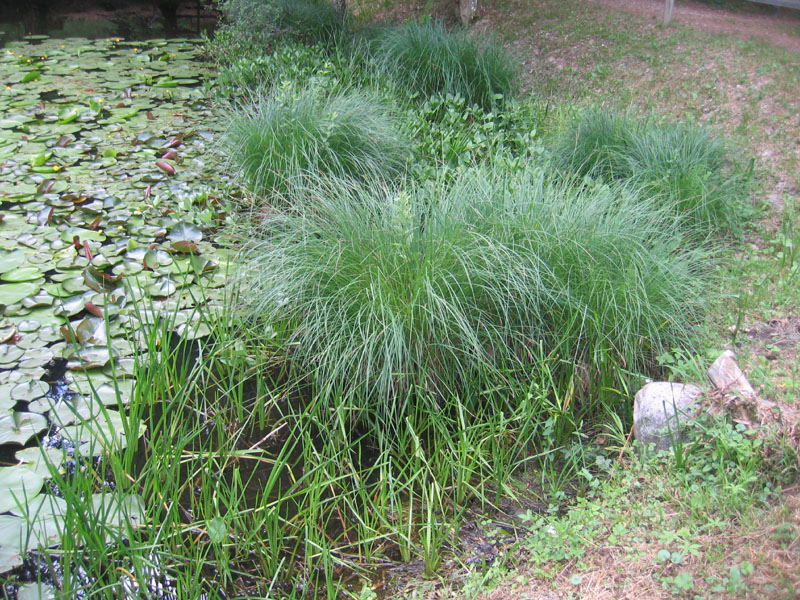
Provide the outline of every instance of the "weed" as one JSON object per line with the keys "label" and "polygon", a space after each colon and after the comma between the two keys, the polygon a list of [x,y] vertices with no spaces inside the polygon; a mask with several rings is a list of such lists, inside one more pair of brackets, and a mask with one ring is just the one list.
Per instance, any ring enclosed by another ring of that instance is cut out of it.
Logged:
{"label": "weed", "polygon": [[485,109],[498,105],[500,100],[512,97],[515,88],[516,67],[512,59],[499,42],[491,39],[477,40],[463,31],[447,31],[440,22],[410,22],[396,28],[388,29],[379,36],[376,42],[376,53],[387,74],[398,82],[398,87],[424,100],[435,94],[461,96],[470,106],[476,104]]}

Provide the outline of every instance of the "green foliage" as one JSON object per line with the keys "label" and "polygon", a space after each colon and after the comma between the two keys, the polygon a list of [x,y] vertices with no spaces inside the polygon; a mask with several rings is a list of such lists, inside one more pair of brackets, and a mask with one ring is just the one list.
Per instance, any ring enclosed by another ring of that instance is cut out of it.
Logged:
{"label": "green foliage", "polygon": [[220,64],[231,64],[241,59],[252,59],[269,53],[279,38],[287,38],[297,40],[307,44],[334,45],[344,32],[344,25],[331,3],[324,0],[215,0],[216,5],[222,16],[221,23],[217,28],[213,39],[208,44],[209,53]]}
{"label": "green foliage", "polygon": [[571,119],[558,131],[551,144],[557,167],[579,176],[589,176],[608,181],[630,178],[630,165],[624,160],[639,129],[639,125],[630,117],[621,113],[602,109],[590,109]]}
{"label": "green foliage", "polygon": [[462,96],[469,105],[476,104],[487,110],[498,104],[501,99],[511,97],[514,91],[517,67],[509,54],[496,39],[477,39],[460,30],[449,31],[439,22],[409,22],[401,26],[385,30],[378,37],[375,43],[376,56],[388,75],[396,80],[399,88],[413,95],[418,95],[425,99],[435,94]]}
{"label": "green foliage", "polygon": [[392,178],[403,172],[407,151],[407,143],[394,120],[377,100],[362,92],[345,92],[327,96],[321,90],[307,89],[276,91],[270,94],[260,93],[249,104],[243,104],[232,115],[226,134],[229,161],[256,193],[267,196],[275,192],[285,192],[288,185],[310,174],[320,174],[358,180]]}
{"label": "green foliage", "polygon": [[716,138],[707,130],[694,125],[666,123],[647,127],[642,134],[634,137],[627,158],[630,165],[631,180],[641,187],[643,193],[672,208],[705,231],[738,231],[746,217],[752,216],[753,210],[746,207],[745,202],[752,171],[735,162],[733,154],[724,142]]}
{"label": "green foliage", "polygon": [[516,175],[478,171],[466,174],[453,185],[433,184],[401,193],[375,185],[363,187],[334,182],[303,190],[304,204],[273,215],[264,223],[264,232],[243,259],[244,292],[249,298],[247,312],[286,332],[286,359],[311,374],[321,395],[335,395],[353,417],[380,424],[395,422],[417,388],[440,398],[453,394],[477,394],[512,380],[527,382],[535,355],[558,353],[568,366],[586,362],[600,372],[615,362],[633,369],[648,367],[656,353],[686,340],[703,307],[707,284],[703,268],[705,252],[678,251],[676,223],[625,192],[600,186],[582,189],[548,181],[542,170],[530,168]]}
{"label": "green foliage", "polygon": [[699,228],[699,232],[738,231],[743,223],[753,212],[745,203],[753,170],[737,161],[726,143],[716,138],[707,130],[688,123],[641,123],[629,115],[601,109],[591,109],[568,121],[553,141],[553,151],[559,166],[574,174],[592,176],[607,182],[624,181],[639,187],[639,193],[683,217],[692,228]]}
{"label": "green foliage", "polygon": [[532,155],[543,153],[538,137],[539,130],[545,115],[541,106],[532,102],[507,101],[502,110],[485,110],[476,105],[469,105],[462,96],[433,95],[422,106],[409,109],[406,114],[410,129],[414,132],[417,160],[416,166],[418,180],[434,177],[437,171],[446,168],[456,169],[470,167],[485,161],[504,162],[509,169],[521,168],[533,159]]}
{"label": "green foliage", "polygon": [[361,51],[359,42],[355,41],[331,54],[322,46],[310,46],[297,42],[287,41],[275,47],[271,53],[253,58],[242,58],[221,67],[215,82],[217,95],[226,97],[253,94],[266,88],[279,89],[300,86],[323,90],[330,94],[359,88],[369,90],[394,98],[393,92],[365,51]]}

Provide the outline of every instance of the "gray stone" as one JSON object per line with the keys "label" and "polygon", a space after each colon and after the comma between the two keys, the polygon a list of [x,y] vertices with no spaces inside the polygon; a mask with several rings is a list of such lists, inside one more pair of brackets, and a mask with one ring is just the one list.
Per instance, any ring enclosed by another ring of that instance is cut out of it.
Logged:
{"label": "gray stone", "polygon": [[707,374],[715,389],[724,394],[730,393],[743,396],[746,399],[751,400],[756,397],[756,393],[746,377],[737,364],[734,353],[727,349],[711,366],[708,370]]}
{"label": "gray stone", "polygon": [[702,392],[700,388],[691,384],[663,382],[653,382],[646,385],[636,393],[634,404],[634,434],[636,439],[645,444],[653,443],[658,450],[669,449],[672,445],[672,440],[680,436],[686,428],[683,423],[696,415],[698,411],[697,400]]}

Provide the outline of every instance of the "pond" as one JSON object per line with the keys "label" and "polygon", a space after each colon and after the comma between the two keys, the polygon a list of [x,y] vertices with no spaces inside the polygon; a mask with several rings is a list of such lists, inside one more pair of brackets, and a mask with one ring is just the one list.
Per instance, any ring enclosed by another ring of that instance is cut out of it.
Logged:
{"label": "pond", "polygon": [[[198,40],[178,39],[132,42],[121,39],[53,39],[35,35],[5,47],[0,60],[0,261],[0,519],[0,579],[23,563],[26,550],[49,546],[60,539],[67,508],[57,488],[47,482],[55,470],[62,471],[135,443],[147,425],[131,426],[124,413],[136,386],[133,367],[147,349],[147,335],[166,317],[172,330],[185,341],[204,338],[210,331],[199,310],[219,305],[226,281],[226,250],[214,236],[231,211],[218,190],[224,182],[215,148],[217,117],[209,107],[203,82],[206,73]],[[142,499],[136,495],[114,493],[113,480],[94,489],[89,503],[103,510],[108,525],[142,517]]]}

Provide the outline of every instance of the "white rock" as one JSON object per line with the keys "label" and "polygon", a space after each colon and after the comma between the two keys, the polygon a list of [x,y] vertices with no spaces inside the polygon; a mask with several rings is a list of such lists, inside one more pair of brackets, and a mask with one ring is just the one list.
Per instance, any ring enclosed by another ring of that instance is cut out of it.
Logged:
{"label": "white rock", "polygon": [[663,382],[653,382],[646,385],[637,392],[634,403],[634,434],[636,439],[645,444],[654,443],[657,449],[670,449],[673,440],[685,430],[683,423],[697,414],[699,406],[696,402],[702,392],[700,388],[691,384]]}

